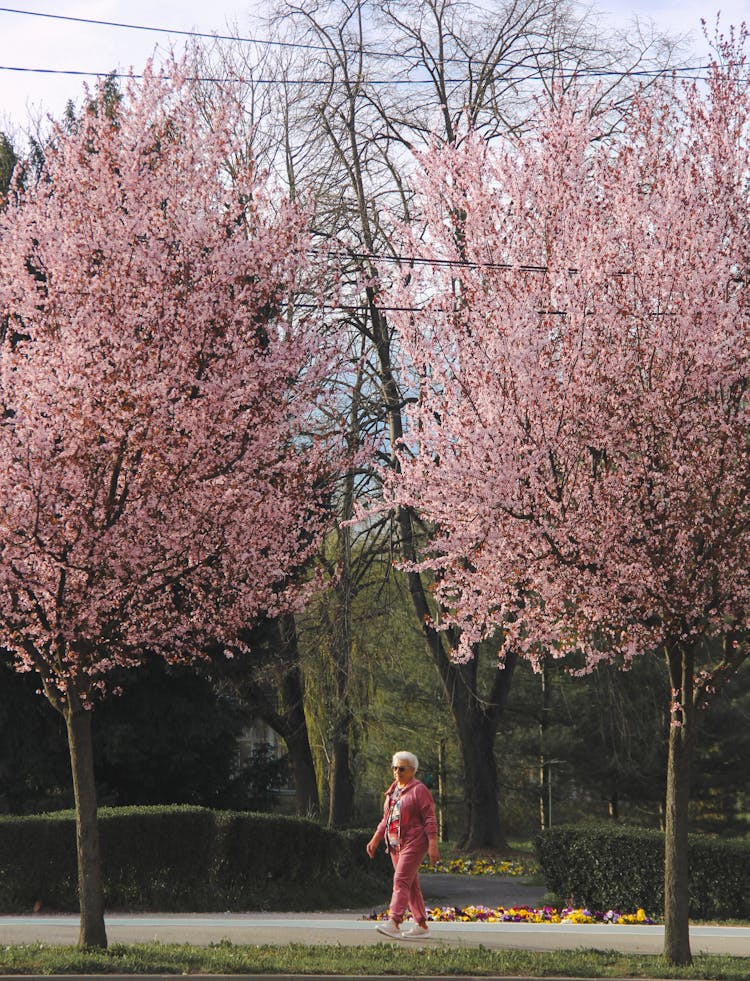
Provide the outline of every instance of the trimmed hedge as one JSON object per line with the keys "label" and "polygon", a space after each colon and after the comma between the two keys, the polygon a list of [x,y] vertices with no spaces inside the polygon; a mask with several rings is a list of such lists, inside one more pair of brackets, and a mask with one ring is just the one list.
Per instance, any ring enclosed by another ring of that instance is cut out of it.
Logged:
{"label": "trimmed hedge", "polygon": [[[369,832],[334,832],[308,820],[244,812],[220,812],[196,806],[154,807],[102,808],[99,817],[106,908],[113,910],[207,911],[292,910],[366,905],[386,899],[392,869],[383,854],[371,861],[364,851]],[[32,909],[35,903],[61,911],[78,911],[74,813],[67,811],[44,815],[0,817],[0,913],[20,913]]]}
{"label": "trimmed hedge", "polygon": [[[641,907],[653,914],[664,911],[664,836],[662,832],[625,826],[585,826],[562,826],[544,831],[536,838],[536,849],[547,887],[556,898],[598,910],[634,910]],[[689,907],[691,916],[700,919],[750,919],[750,839],[717,839],[691,834],[689,841]]]}

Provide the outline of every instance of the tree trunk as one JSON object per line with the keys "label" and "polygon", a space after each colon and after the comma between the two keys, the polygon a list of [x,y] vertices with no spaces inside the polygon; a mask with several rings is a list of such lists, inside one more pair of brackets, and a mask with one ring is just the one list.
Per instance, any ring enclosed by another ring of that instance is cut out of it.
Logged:
{"label": "tree trunk", "polygon": [[295,671],[285,676],[282,688],[282,699],[285,723],[284,731],[280,733],[285,741],[292,770],[295,789],[296,813],[304,817],[317,818],[320,813],[320,803],[316,773],[303,706],[303,699],[299,674]]}
{"label": "tree trunk", "polygon": [[[514,651],[508,652],[504,665],[498,665],[490,693],[482,698],[478,691],[478,650],[470,662],[461,665],[452,661],[444,646],[445,634],[432,627],[432,617],[424,585],[418,572],[408,571],[407,576],[410,597],[440,677],[457,730],[465,780],[465,797],[468,812],[466,830],[460,843],[467,849],[491,848],[502,849],[508,844],[502,832],[497,797],[497,776],[494,743],[498,725],[506,706],[517,656]],[[411,515],[404,509],[399,509],[398,518],[402,549],[408,560],[413,561],[415,557],[414,537],[411,528]]]}
{"label": "tree trunk", "polygon": [[[507,844],[501,825],[499,812],[496,763],[494,743],[499,720],[505,707],[517,658],[512,652],[507,655],[505,664],[497,667],[492,691],[482,700],[477,693],[478,651],[471,662],[456,665],[443,651],[438,666],[458,732],[465,779],[465,801],[467,808],[466,830],[461,839],[461,845],[468,850],[486,848],[502,850]],[[440,637],[433,638],[440,645]]]}
{"label": "tree trunk", "polygon": [[616,790],[611,792],[608,803],[608,813],[611,820],[615,821],[619,821],[619,797]]}
{"label": "tree trunk", "polygon": [[254,680],[244,683],[245,694],[255,703],[259,716],[285,741],[294,778],[297,815],[315,817],[320,815],[320,803],[317,780],[304,708],[304,687],[294,615],[287,613],[266,623],[267,643],[279,667],[277,684]]}
{"label": "tree trunk", "polygon": [[351,624],[352,591],[351,546],[349,528],[339,530],[339,577],[332,595],[333,617],[331,628],[331,653],[334,703],[331,714],[329,788],[329,828],[350,826],[354,816],[355,782],[351,763],[356,737],[352,704],[352,647]]}
{"label": "tree trunk", "polygon": [[[352,630],[353,602],[361,581],[362,569],[355,569],[352,528],[349,523],[354,515],[355,487],[355,471],[351,467],[346,473],[342,484],[341,507],[341,521],[337,529],[338,547],[338,563],[337,578],[333,594],[335,604],[331,651],[333,662],[335,704],[332,717],[333,728],[329,777],[329,827],[348,827],[353,822],[355,806],[355,777],[352,767],[352,758],[357,742],[352,694],[353,648]],[[359,419],[363,379],[362,363],[359,364],[352,393],[346,438],[348,452],[354,456],[360,447],[361,433]]]}
{"label": "tree trunk", "polygon": [[541,675],[541,692],[542,698],[539,729],[540,745],[539,788],[539,809],[540,827],[542,831],[551,826],[551,817],[548,812],[549,790],[549,783],[551,775],[546,752],[547,748],[547,731],[549,726],[550,712],[550,688],[549,669],[546,661],[542,664]]}
{"label": "tree trunk", "polygon": [[[334,736],[331,749],[329,785],[329,814],[328,823],[330,828],[345,827],[351,825],[354,813],[354,775],[352,771],[350,757],[350,742],[346,734],[347,726],[342,732],[341,737]],[[339,720],[342,725],[344,720]]]}
{"label": "tree trunk", "polygon": [[75,800],[77,844],[78,884],[80,911],[79,948],[107,948],[107,943],[104,916],[104,903],[102,874],[98,827],[96,792],[94,774],[91,711],[69,702],[64,711],[67,729]]}
{"label": "tree trunk", "polygon": [[318,790],[317,778],[307,732],[307,729],[290,734],[285,738],[295,787],[295,809],[298,816],[305,817],[316,821],[320,815],[320,800]]}
{"label": "tree trunk", "polygon": [[676,645],[667,654],[672,690],[671,722],[669,736],[665,821],[665,849],[664,910],[665,922],[664,955],[669,964],[690,965],[691,959],[689,932],[688,834],[688,814],[690,791],[690,773],[695,717],[693,698],[693,651]]}
{"label": "tree trunk", "polygon": [[448,840],[449,833],[448,816],[447,810],[448,802],[446,782],[447,782],[446,769],[446,739],[441,739],[439,743],[438,754],[438,789],[437,812],[439,838],[440,842]]}
{"label": "tree trunk", "polygon": [[[417,619],[421,625],[433,660],[440,676],[458,732],[465,779],[468,816],[467,830],[461,843],[467,848],[503,848],[506,843],[501,827],[497,799],[497,782],[494,742],[498,724],[506,705],[516,657],[513,653],[507,655],[505,666],[499,666],[490,695],[481,698],[477,685],[477,649],[470,664],[455,664],[444,647],[451,644],[451,638],[434,629],[426,588],[419,573],[412,570],[407,573],[408,590]],[[366,291],[374,340],[377,352],[382,393],[387,412],[392,468],[398,472],[396,449],[404,436],[401,397],[391,362],[392,335],[385,315],[379,308],[375,291],[369,286]],[[400,551],[408,563],[417,561],[417,537],[413,526],[414,515],[408,508],[399,507],[396,512]],[[374,267],[371,274],[376,278]]]}
{"label": "tree trunk", "polygon": [[278,626],[283,643],[288,667],[282,680],[281,695],[284,729],[281,734],[285,740],[293,773],[297,815],[316,818],[320,815],[320,803],[317,780],[304,708],[304,686],[300,667],[295,620],[292,614],[285,614],[280,619]]}
{"label": "tree trunk", "polygon": [[331,650],[335,702],[331,718],[331,737],[329,783],[329,810],[328,825],[332,828],[352,825],[354,814],[355,788],[354,775],[351,764],[354,734],[354,716],[351,699],[352,646],[351,633],[351,591],[352,587],[349,528],[339,532],[340,546],[340,561],[339,578],[334,593],[334,617]]}
{"label": "tree trunk", "polygon": [[494,750],[495,728],[475,710],[470,712],[464,704],[454,715],[457,721],[466,785],[465,798],[468,811],[466,829],[460,843],[463,848],[470,850],[482,848],[503,849],[508,844],[502,832],[497,795],[497,777]]}

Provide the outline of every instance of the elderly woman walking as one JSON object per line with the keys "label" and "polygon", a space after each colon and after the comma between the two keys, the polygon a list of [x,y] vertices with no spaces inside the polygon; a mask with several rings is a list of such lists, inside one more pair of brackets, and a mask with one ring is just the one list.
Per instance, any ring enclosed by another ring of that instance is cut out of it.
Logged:
{"label": "elderly woman walking", "polygon": [[[384,840],[394,866],[393,889],[390,907],[390,918],[387,922],[378,924],[377,931],[392,939],[420,940],[430,935],[426,920],[426,911],[418,877],[418,869],[426,853],[433,864],[439,860],[437,837],[438,833],[433,798],[425,785],[415,777],[418,766],[418,758],[410,752],[398,752],[393,755],[392,765],[394,780],[386,792],[383,816],[366,848],[372,859],[380,842]],[[408,905],[416,924],[404,933],[400,927]]]}

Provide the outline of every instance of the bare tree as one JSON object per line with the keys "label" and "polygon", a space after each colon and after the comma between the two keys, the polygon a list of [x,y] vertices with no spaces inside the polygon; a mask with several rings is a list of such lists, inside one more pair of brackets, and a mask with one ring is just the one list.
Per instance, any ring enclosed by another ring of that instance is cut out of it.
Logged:
{"label": "bare tree", "polygon": [[[392,325],[384,292],[401,257],[393,235],[397,222],[411,220],[407,177],[415,151],[432,141],[455,143],[470,126],[489,136],[532,125],[537,102],[594,74],[600,89],[600,105],[617,116],[644,80],[657,80],[670,66],[675,47],[667,40],[640,28],[623,39],[599,36],[594,18],[574,4],[548,0],[499,0],[488,5],[457,0],[298,0],[281,5],[275,23],[275,36],[286,44],[264,62],[264,93],[251,104],[270,108],[258,118],[256,134],[267,160],[294,193],[308,192],[315,199],[316,246],[323,262],[337,264],[340,278],[332,318],[351,341],[361,366],[357,392],[343,393],[342,413],[362,429],[357,436],[349,429],[350,446],[371,433],[382,437],[378,460],[385,469],[397,467],[395,448],[405,439],[403,407],[415,395],[402,384],[400,340]],[[450,651],[457,638],[433,626],[440,616],[423,575],[408,572],[409,595],[453,714],[463,761],[468,811],[465,845],[502,847],[505,843],[499,817],[494,739],[510,692],[515,660],[512,653],[484,686],[481,650],[467,665],[453,662]],[[349,590],[357,580],[349,565],[352,552],[347,530],[339,544],[341,567],[338,643],[342,680],[347,676],[350,652],[346,623],[351,609]],[[416,558],[418,540],[431,532],[410,509],[402,508],[392,516],[390,543],[406,561]],[[248,66],[246,52],[238,45],[222,52],[223,62],[259,86],[258,66]],[[340,503],[342,519],[349,517],[358,493],[345,481]],[[379,478],[377,469],[361,485],[371,496]],[[383,536],[372,535],[369,544],[382,552]],[[342,682],[340,706],[345,721],[346,687]],[[354,398],[360,399],[356,414],[351,413]],[[341,813],[333,800],[329,814]]]}

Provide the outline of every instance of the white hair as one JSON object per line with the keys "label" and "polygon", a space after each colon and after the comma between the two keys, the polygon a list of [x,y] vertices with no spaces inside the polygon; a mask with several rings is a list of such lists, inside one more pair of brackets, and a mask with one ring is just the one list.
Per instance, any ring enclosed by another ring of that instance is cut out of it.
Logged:
{"label": "white hair", "polygon": [[404,751],[400,751],[393,754],[392,765],[396,765],[399,763],[404,763],[413,768],[417,772],[419,765],[418,757],[412,753]]}

